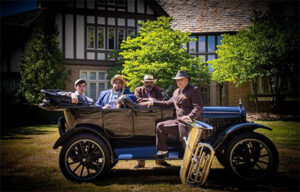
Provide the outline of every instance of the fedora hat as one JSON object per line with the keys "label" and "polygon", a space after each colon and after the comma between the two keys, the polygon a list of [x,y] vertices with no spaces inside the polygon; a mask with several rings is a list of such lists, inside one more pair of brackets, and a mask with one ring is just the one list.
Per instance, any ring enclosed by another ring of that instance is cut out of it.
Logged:
{"label": "fedora hat", "polygon": [[84,83],[87,84],[85,80],[83,79],[77,79],[74,84],[76,87],[79,83],[80,84]]}
{"label": "fedora hat", "polygon": [[123,85],[124,88],[126,84],[126,82],[123,77],[122,75],[116,74],[110,81],[111,85],[113,85],[113,82],[117,79],[122,81]]}
{"label": "fedora hat", "polygon": [[145,82],[154,82],[154,84],[157,80],[152,77],[154,76],[150,75],[145,75],[144,78],[144,80],[140,81],[144,83]]}
{"label": "fedora hat", "polygon": [[188,78],[189,80],[189,77],[185,71],[179,70],[177,74],[173,79],[174,80],[185,78]]}

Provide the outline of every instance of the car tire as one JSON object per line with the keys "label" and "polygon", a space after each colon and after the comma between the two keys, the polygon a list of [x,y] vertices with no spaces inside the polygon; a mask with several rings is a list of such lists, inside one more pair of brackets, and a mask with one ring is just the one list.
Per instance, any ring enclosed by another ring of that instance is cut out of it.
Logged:
{"label": "car tire", "polygon": [[110,168],[113,168],[115,165],[116,167],[116,165],[118,162],[118,160],[117,160],[112,163],[111,164]]}
{"label": "car tire", "polygon": [[106,174],[111,167],[110,157],[110,153],[108,148],[101,138],[94,134],[87,133],[83,133],[74,136],[68,140],[66,142],[61,149],[59,159],[59,163],[61,171],[66,178],[71,181],[80,183],[81,182],[88,182],[96,179]]}
{"label": "car tire", "polygon": [[242,179],[248,181],[254,181],[261,180],[276,172],[279,162],[279,158],[277,150],[275,146],[268,138],[263,135],[257,133],[251,132],[245,132],[234,137],[228,144],[225,151],[225,160],[226,166],[233,174]]}

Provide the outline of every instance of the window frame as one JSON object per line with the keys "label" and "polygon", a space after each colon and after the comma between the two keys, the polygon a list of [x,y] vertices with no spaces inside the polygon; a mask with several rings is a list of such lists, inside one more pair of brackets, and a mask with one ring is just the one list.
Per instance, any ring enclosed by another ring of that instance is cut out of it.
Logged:
{"label": "window frame", "polygon": [[[107,27],[107,46],[108,44],[107,49],[107,50],[116,50],[116,27]],[[113,49],[112,49],[108,46],[110,46],[110,41],[109,43],[110,37],[109,39],[110,31],[108,30],[113,29],[114,30],[113,35],[114,33],[114,39],[113,37],[114,41],[114,43],[113,47],[114,45]]]}
{"label": "window frame", "polygon": [[118,51],[120,48],[120,44],[123,42],[120,42],[119,33],[120,30],[123,30],[123,40],[121,41],[126,40],[126,31],[125,33],[126,29],[124,28],[117,28],[117,47],[116,47]]}
{"label": "window frame", "polygon": [[[99,98],[100,94],[99,85],[100,83],[104,83],[104,89],[105,91],[108,87],[108,83],[109,81],[107,79],[108,74],[107,71],[103,70],[80,70],[79,73],[79,78],[81,78],[81,73],[87,72],[87,79],[83,79],[87,82],[86,89],[86,93],[85,91],[86,96],[91,97],[90,93],[90,83],[96,83],[96,101]],[[96,72],[96,78],[95,80],[91,80],[90,77],[90,73],[92,72]],[[103,80],[99,80],[99,73],[104,73],[105,75],[105,79]]]}
{"label": "window frame", "polygon": [[[187,51],[190,55],[196,55],[197,57],[200,56],[205,56],[204,60],[207,61],[208,59],[208,55],[215,55],[215,58],[218,58],[218,55],[216,54],[217,46],[219,45],[218,42],[218,38],[223,34],[234,34],[234,32],[217,32],[215,33],[193,33],[189,36],[191,37],[195,37],[197,40],[196,42],[195,40],[196,46],[196,52],[190,53],[189,48],[189,41],[185,46],[185,47]],[[215,51],[208,51],[208,37],[210,36],[214,36]],[[204,37],[205,39],[205,52],[199,52],[199,37]]]}
{"label": "window frame", "polygon": [[[126,0],[122,0],[123,2],[123,4],[120,4],[118,1],[120,0],[113,0],[113,2],[108,2],[108,0],[95,0],[95,5],[96,9],[103,8],[101,9],[107,10],[114,9],[116,10],[121,9],[125,11],[127,8],[127,2]],[[101,3],[102,2],[104,3]]]}
{"label": "window frame", "polygon": [[[97,43],[97,49],[100,50],[105,50],[106,44],[106,30],[104,29],[107,29],[103,26],[97,26],[97,36],[95,40]],[[98,36],[99,32],[98,31],[99,28],[102,28],[104,33],[103,46],[103,48],[99,48],[99,46],[98,39],[99,41]]]}
{"label": "window frame", "polygon": [[[191,56],[196,57],[202,56],[204,59],[203,63],[204,62],[208,61],[208,59],[210,55],[214,55],[216,60],[218,57],[217,53],[216,55],[217,46],[221,44],[218,44],[219,36],[220,38],[222,34],[234,34],[234,32],[218,32],[214,33],[193,33],[189,36],[191,40],[191,37],[195,37],[196,39],[195,44],[196,42],[196,52],[190,52],[190,41],[186,44],[184,45],[183,43],[183,47],[186,48],[187,54],[188,52]],[[213,36],[214,38],[214,47],[215,51],[208,51],[208,42],[209,36]],[[199,41],[200,37],[204,37],[205,41],[205,52],[200,52],[199,49]],[[211,68],[210,67],[210,72],[214,71]]]}
{"label": "window frame", "polygon": [[[86,49],[88,49],[92,50],[96,48],[96,40],[95,33],[96,35],[95,27],[94,25],[88,24],[87,23],[86,29],[87,27],[86,31],[87,29],[86,36]],[[93,28],[93,32],[94,36],[93,45],[94,45],[93,47],[89,47],[89,28]]]}
{"label": "window frame", "polygon": [[[258,96],[270,96],[271,94],[271,88],[269,82],[268,83],[268,92],[264,92],[262,87],[263,82],[263,78],[262,77],[258,77],[257,80],[257,92]],[[292,92],[291,84],[291,80],[290,79],[286,79],[283,81],[287,82],[287,90],[281,90],[281,95],[290,95]],[[251,84],[251,93],[254,94],[254,91],[252,83]],[[283,79],[279,79],[280,83],[282,80]]]}
{"label": "window frame", "polygon": [[[99,61],[116,61],[116,59],[109,59],[110,52],[114,50],[119,50],[119,35],[118,33],[120,29],[124,30],[123,36],[125,41],[128,37],[130,37],[127,32],[132,31],[134,37],[137,33],[138,26],[137,25],[138,19],[136,18],[132,18],[117,16],[95,16],[95,22],[93,23],[88,23],[86,18],[91,15],[87,15],[85,18],[85,37],[84,59],[88,61],[87,56],[90,53],[95,53],[95,58],[92,60]],[[98,35],[100,30],[98,29],[104,29],[104,48],[99,48],[98,41]],[[93,30],[94,38],[94,46],[92,47],[88,47],[89,43],[89,32],[88,34],[90,28],[94,29]],[[113,47],[109,48],[109,32],[111,29],[114,30],[114,36],[113,41],[114,39],[114,43]],[[113,18],[115,22],[113,26],[108,24],[108,20],[109,18]],[[133,19],[134,21],[134,26],[128,26],[128,19]],[[98,58],[98,53],[104,54],[105,55],[104,59],[102,56]],[[118,24],[119,19],[123,19],[124,23],[120,23],[123,25]],[[100,22],[99,22],[100,17],[102,17]]]}

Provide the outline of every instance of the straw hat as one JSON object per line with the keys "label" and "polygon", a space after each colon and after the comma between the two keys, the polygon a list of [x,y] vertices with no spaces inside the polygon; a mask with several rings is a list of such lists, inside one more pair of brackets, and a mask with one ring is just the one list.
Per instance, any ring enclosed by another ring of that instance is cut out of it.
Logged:
{"label": "straw hat", "polygon": [[157,80],[152,77],[154,76],[150,75],[145,75],[144,78],[144,80],[140,81],[144,83],[145,82],[151,82],[155,83]]}
{"label": "straw hat", "polygon": [[123,85],[124,88],[126,84],[126,82],[123,77],[123,76],[118,74],[114,76],[110,81],[111,85],[113,85],[113,82],[117,79],[122,81]]}

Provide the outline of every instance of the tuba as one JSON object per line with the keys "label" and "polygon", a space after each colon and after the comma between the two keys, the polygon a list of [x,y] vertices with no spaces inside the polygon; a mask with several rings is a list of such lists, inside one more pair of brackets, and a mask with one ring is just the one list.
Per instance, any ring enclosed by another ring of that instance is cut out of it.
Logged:
{"label": "tuba", "polygon": [[200,142],[201,136],[204,130],[212,130],[213,127],[203,122],[199,121],[196,121],[188,125],[191,129],[189,133],[188,139],[183,138],[186,144],[186,148],[185,150],[184,157],[181,164],[180,177],[182,184],[188,184],[192,186],[200,186],[204,185],[208,176],[212,162],[215,152],[214,148],[209,144]]}

